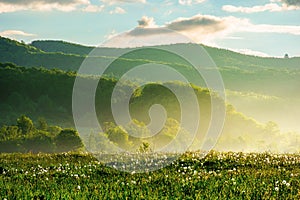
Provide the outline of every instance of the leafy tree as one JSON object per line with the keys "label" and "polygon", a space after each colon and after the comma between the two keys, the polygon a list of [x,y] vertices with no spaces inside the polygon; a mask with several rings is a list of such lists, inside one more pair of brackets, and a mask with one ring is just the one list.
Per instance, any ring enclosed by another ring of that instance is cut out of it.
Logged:
{"label": "leafy tree", "polygon": [[19,138],[19,136],[21,136],[19,128],[16,126],[9,126],[5,125],[1,127],[0,132],[0,139],[1,141],[5,141],[13,139]]}
{"label": "leafy tree", "polygon": [[38,153],[40,152],[51,153],[55,150],[55,146],[51,137],[46,134],[48,133],[43,131],[39,131],[36,133],[31,137],[27,138],[24,140],[22,145],[25,151],[27,152]]}
{"label": "leafy tree", "polygon": [[150,144],[146,142],[143,142],[141,146],[139,148],[139,152],[142,153],[146,153],[151,151]]}
{"label": "leafy tree", "polygon": [[65,129],[61,131],[54,139],[57,149],[58,152],[65,152],[74,151],[78,150],[83,147],[83,144],[81,140],[77,131],[73,129]]}
{"label": "leafy tree", "polygon": [[17,119],[17,125],[22,132],[23,136],[25,134],[31,133],[29,132],[32,131],[34,127],[33,124],[32,120],[28,117],[24,115],[21,116],[21,117]]}
{"label": "leafy tree", "polygon": [[58,126],[48,126],[47,131],[48,133],[54,137],[58,135],[62,130],[62,128]]}
{"label": "leafy tree", "polygon": [[48,125],[45,119],[46,118],[39,118],[37,124],[37,129],[45,131],[47,131],[48,127]]}
{"label": "leafy tree", "polygon": [[125,149],[129,149],[131,145],[128,139],[129,138],[127,133],[126,132],[122,127],[118,126],[115,127],[111,128],[110,128],[106,131],[109,140],[116,144],[121,148]]}
{"label": "leafy tree", "polygon": [[288,56],[287,52],[284,56],[284,58],[289,58],[289,54]]}

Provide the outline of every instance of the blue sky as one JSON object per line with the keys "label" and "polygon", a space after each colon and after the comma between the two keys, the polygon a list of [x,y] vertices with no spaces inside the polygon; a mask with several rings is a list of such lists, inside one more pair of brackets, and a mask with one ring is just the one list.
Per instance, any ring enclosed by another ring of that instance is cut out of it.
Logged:
{"label": "blue sky", "polygon": [[64,40],[89,45],[97,45],[117,34],[123,33],[127,36],[137,37],[133,30],[140,30],[138,37],[143,37],[143,34],[160,35],[159,29],[166,28],[174,30],[198,43],[229,49],[245,53],[266,56],[283,56],[286,52],[291,56],[300,56],[300,0],[236,0],[232,1],[226,0],[153,0],[0,0],[0,35],[28,42],[39,39],[47,39]]}

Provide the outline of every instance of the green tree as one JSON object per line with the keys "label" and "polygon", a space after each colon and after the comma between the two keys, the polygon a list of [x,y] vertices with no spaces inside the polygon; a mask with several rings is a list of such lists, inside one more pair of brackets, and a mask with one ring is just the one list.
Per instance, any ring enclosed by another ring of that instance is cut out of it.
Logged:
{"label": "green tree", "polygon": [[54,140],[56,145],[57,151],[60,152],[65,152],[74,151],[78,150],[84,146],[81,140],[77,131],[73,129],[64,129],[56,136]]}
{"label": "green tree", "polygon": [[47,132],[41,131],[36,131],[34,135],[32,137],[26,138],[23,142],[22,146],[26,152],[38,153],[41,152],[52,153],[55,149],[55,147],[51,137],[47,135]]}
{"label": "green tree", "polygon": [[143,142],[139,148],[138,151],[141,153],[146,153],[151,152],[150,144],[146,142]]}
{"label": "green tree", "polygon": [[121,148],[126,149],[130,148],[131,145],[128,139],[128,135],[125,130],[121,127],[119,126],[117,126],[113,128],[109,128],[106,132],[108,136],[108,139],[119,146]]}
{"label": "green tree", "polygon": [[39,118],[37,122],[37,129],[45,131],[47,131],[48,127],[48,125],[45,119],[46,118]]}
{"label": "green tree", "polygon": [[21,130],[22,134],[26,134],[30,133],[33,129],[34,128],[32,120],[28,117],[24,115],[23,115],[17,119],[17,125],[20,130]]}

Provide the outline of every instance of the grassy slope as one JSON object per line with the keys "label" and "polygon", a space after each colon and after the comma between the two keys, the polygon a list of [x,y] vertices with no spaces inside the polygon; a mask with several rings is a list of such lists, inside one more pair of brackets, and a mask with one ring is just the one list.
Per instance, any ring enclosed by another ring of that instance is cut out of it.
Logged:
{"label": "grassy slope", "polygon": [[170,166],[154,172],[138,174],[132,174],[118,171],[100,164],[92,155],[81,154],[40,155],[23,154],[0,155],[0,197],[8,199],[127,199],[167,199],[171,198],[180,199],[300,199],[299,165],[299,155],[246,154],[238,153],[229,153],[225,154],[211,153],[202,159],[195,154],[187,154]]}

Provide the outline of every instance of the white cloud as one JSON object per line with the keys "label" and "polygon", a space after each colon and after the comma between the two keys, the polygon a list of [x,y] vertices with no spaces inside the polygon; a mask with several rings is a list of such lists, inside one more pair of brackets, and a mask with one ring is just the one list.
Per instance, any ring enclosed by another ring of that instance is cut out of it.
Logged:
{"label": "white cloud", "polygon": [[102,2],[109,5],[124,3],[146,3],[146,0],[101,0],[101,2]]}
{"label": "white cloud", "polygon": [[295,6],[299,7],[300,5],[300,1],[298,0],[275,0],[281,2],[286,5],[289,6]]}
{"label": "white cloud", "polygon": [[271,56],[263,52],[251,50],[252,49],[233,49],[229,48],[231,49],[227,49],[238,53],[247,54],[245,55],[250,55],[262,57],[271,57]]}
{"label": "white cloud", "polygon": [[139,20],[138,21],[138,27],[143,28],[151,28],[156,27],[156,25],[153,17],[150,17],[144,16]]}
{"label": "white cloud", "polygon": [[28,33],[18,30],[7,30],[0,32],[0,35],[6,37],[21,36],[29,37],[36,36],[35,34]]}
{"label": "white cloud", "polygon": [[189,5],[198,4],[203,2],[206,0],[179,0],[178,3],[182,5]]}
{"label": "white cloud", "polygon": [[156,25],[154,19],[151,17],[143,16],[142,19],[138,20],[138,26],[134,29],[130,31],[124,33],[114,38],[114,44],[108,46],[119,46],[122,42],[123,48],[125,43],[129,46],[150,45],[154,45],[176,43],[184,43],[193,41],[199,43],[204,43],[215,47],[214,41],[218,38],[222,37],[227,36],[227,32],[234,29],[233,25],[239,26],[238,24],[245,23],[243,19],[240,19],[232,17],[226,17],[222,18],[209,15],[197,15],[190,18],[179,18],[161,26]]}
{"label": "white cloud", "polygon": [[119,7],[116,7],[114,10],[110,11],[110,14],[125,14],[126,12],[123,8]]}
{"label": "white cloud", "polygon": [[66,12],[75,10],[80,6],[84,5],[88,5],[90,4],[89,0],[48,0],[50,1],[42,0],[28,0],[24,1],[20,0],[0,0],[0,13],[14,12],[19,11],[29,10],[44,11],[57,10],[64,11]]}
{"label": "white cloud", "polygon": [[190,38],[195,42],[199,43],[203,43],[212,46],[217,46],[215,43],[216,40],[226,37],[231,33],[235,31],[236,29],[244,24],[248,24],[249,23],[247,19],[241,19],[233,17],[218,17],[210,15],[199,15],[201,14],[188,18],[179,18],[164,25],[166,28],[177,31],[182,34]]}
{"label": "white cloud", "polygon": [[113,30],[107,35],[105,35],[105,39],[108,40],[118,35],[119,34],[115,31],[117,30]]}
{"label": "white cloud", "polygon": [[268,11],[274,12],[277,11],[282,11],[283,8],[277,4],[273,3],[270,3],[268,4],[260,6],[246,7],[245,7],[240,6],[238,7],[230,5],[224,5],[222,8],[222,10],[229,12],[237,12],[248,13],[252,13]]}
{"label": "white cloud", "polygon": [[296,35],[300,35],[300,26],[296,26],[280,25],[259,24],[257,24],[257,25],[249,23],[247,26],[245,23],[245,25],[239,28],[239,31],[245,32],[264,33],[274,33],[287,34]]}
{"label": "white cloud", "polygon": [[[196,15],[190,18],[179,18],[173,21],[166,24],[166,27],[176,31],[184,31],[197,29],[201,32],[208,33],[220,31],[226,28],[226,18],[222,19],[214,16],[206,15]],[[201,30],[198,29],[200,28]]]}
{"label": "white cloud", "polygon": [[[160,26],[156,25],[154,19],[151,17],[144,16],[141,20],[138,21],[138,26],[134,29],[125,33],[117,37],[116,41],[121,41],[125,44],[128,39],[128,45],[134,46],[135,45],[141,45],[142,41],[144,42],[143,38],[147,38],[146,42],[150,41],[148,45],[161,44],[179,43],[184,41],[189,42],[193,41],[197,43],[202,43],[211,46],[218,46],[216,42],[225,39],[244,39],[239,37],[231,37],[233,34],[246,32],[255,33],[275,33],[296,35],[300,35],[300,26],[275,25],[263,24],[253,24],[247,19],[230,16],[231,17],[219,17],[208,15],[196,15],[189,18],[179,18]],[[248,50],[239,50],[245,53],[263,56],[268,56],[260,52],[256,52]]]}
{"label": "white cloud", "polygon": [[[251,7],[236,6],[230,5],[224,5],[222,8],[222,10],[229,12],[233,12],[250,13],[265,12],[266,11],[275,12],[293,10],[299,10],[300,8],[300,1],[294,0],[271,0],[271,3],[270,3],[263,5],[259,5]],[[282,4],[277,4],[280,3]]]}
{"label": "white cloud", "polygon": [[85,11],[83,12],[101,12],[104,8],[106,6],[102,5],[100,6],[89,4],[91,5],[89,5],[81,10]]}

